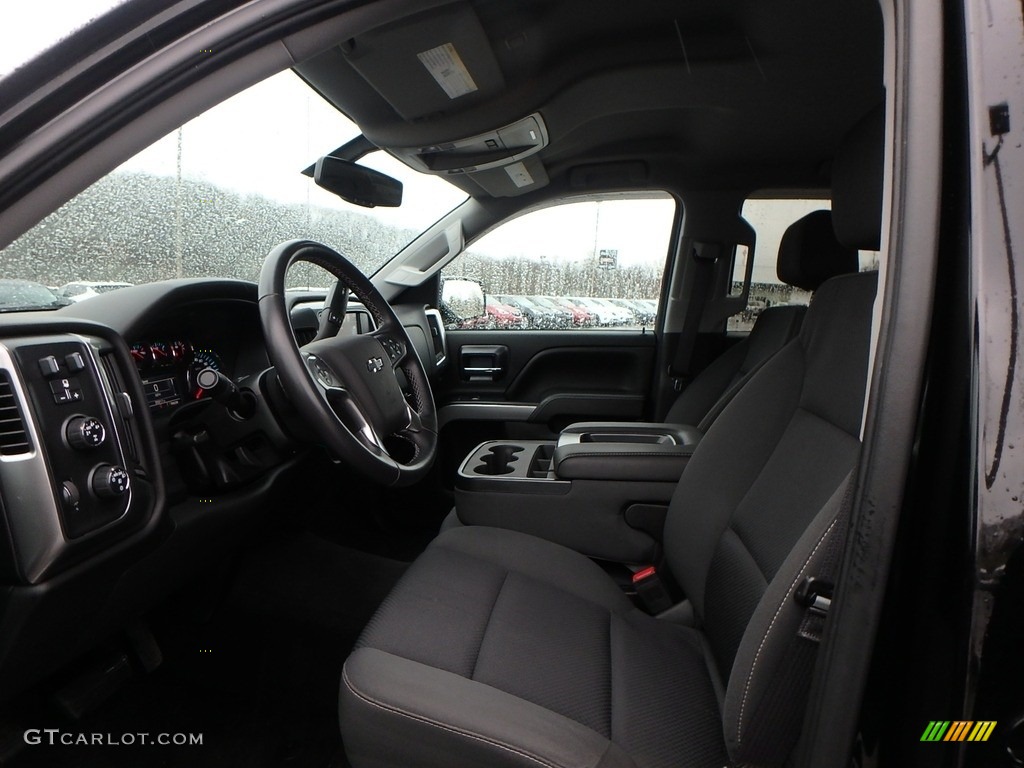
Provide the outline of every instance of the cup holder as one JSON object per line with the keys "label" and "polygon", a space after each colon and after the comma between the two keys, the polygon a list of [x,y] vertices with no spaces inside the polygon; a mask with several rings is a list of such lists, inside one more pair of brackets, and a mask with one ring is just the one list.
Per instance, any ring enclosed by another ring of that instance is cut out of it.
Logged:
{"label": "cup holder", "polygon": [[492,476],[511,474],[514,470],[513,464],[519,460],[518,454],[524,450],[523,446],[505,445],[495,445],[490,447],[487,453],[480,457],[480,463],[472,469],[476,474]]}

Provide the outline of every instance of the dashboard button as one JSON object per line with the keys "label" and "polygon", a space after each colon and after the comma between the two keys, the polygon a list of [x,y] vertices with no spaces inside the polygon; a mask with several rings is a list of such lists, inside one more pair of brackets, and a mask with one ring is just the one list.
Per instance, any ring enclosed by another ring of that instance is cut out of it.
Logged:
{"label": "dashboard button", "polygon": [[80,494],[78,489],[74,482],[69,480],[63,482],[61,488],[61,501],[64,507],[71,511],[77,511],[80,501]]}
{"label": "dashboard button", "polygon": [[104,425],[96,417],[76,416],[67,423],[65,430],[65,434],[68,444],[76,450],[90,450],[101,446],[107,437]]}
{"label": "dashboard button", "polygon": [[60,372],[59,364],[55,356],[50,355],[39,359],[38,363],[41,373],[46,377],[57,376]]}
{"label": "dashboard button", "polygon": [[79,372],[85,369],[85,362],[81,354],[77,352],[66,355],[65,358],[65,362],[70,373],[74,373]]}
{"label": "dashboard button", "polygon": [[61,404],[72,402],[77,402],[82,400],[82,392],[77,379],[61,379],[50,382],[50,388],[54,398],[54,403]]}
{"label": "dashboard button", "polygon": [[114,499],[123,495],[128,491],[130,484],[130,477],[127,471],[121,467],[110,465],[101,465],[95,469],[92,480],[92,491],[99,497],[103,499]]}

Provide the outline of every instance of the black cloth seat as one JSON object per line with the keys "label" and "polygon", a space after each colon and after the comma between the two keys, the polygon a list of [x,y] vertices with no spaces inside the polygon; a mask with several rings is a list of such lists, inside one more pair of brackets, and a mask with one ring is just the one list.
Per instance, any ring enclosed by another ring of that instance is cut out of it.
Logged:
{"label": "black cloth seat", "polygon": [[[681,757],[691,764],[724,765],[726,756],[714,679],[700,632],[642,614],[594,562],[566,548],[514,531],[481,527],[453,529],[438,537],[384,604],[346,664],[343,697],[347,750],[354,764],[427,765],[520,765],[531,758],[551,765],[678,765]],[[411,729],[391,762],[377,763],[374,753],[397,729]],[[466,740],[458,760],[451,755],[453,730]]]}
{"label": "black cloth seat", "polygon": [[802,702],[782,664],[804,615],[793,595],[803,577],[814,574],[835,535],[843,489],[857,458],[875,273],[837,277],[822,286],[797,339],[766,363],[727,407],[696,449],[671,502],[665,535],[667,562],[692,604],[697,625],[686,628],[639,613],[600,568],[575,551],[521,533],[483,527],[456,528],[443,533],[413,565],[368,626],[345,666],[340,707],[345,747],[354,766],[583,766],[620,767],[721,766],[727,761],[776,764],[784,758],[798,731]]}
{"label": "black cloth seat", "polygon": [[[769,306],[760,313],[746,338],[735,344],[705,367],[684,389],[670,407],[663,420],[667,423],[695,425],[705,433],[727,404],[755,371],[797,335],[807,307],[800,305]],[[859,267],[858,249],[841,244],[833,231],[832,213],[828,210],[816,210],[792,223],[785,232],[779,246],[775,271],[781,282],[812,293],[830,277],[857,272]]]}
{"label": "black cloth seat", "polygon": [[[516,532],[480,527],[456,528],[443,533],[412,566],[372,620],[345,665],[340,694],[340,720],[346,750],[355,768],[499,766],[569,768],[719,767],[725,764],[782,765],[798,737],[813,660],[813,641],[803,629],[807,614],[794,597],[801,581],[822,572],[843,537],[842,502],[857,460],[877,274],[862,273],[832,278],[819,288],[798,336],[761,367],[721,413],[695,451],[672,498],[665,530],[666,563],[692,605],[693,626],[683,626],[636,611],[603,570],[572,550]],[[876,196],[851,202],[843,225],[859,236],[845,241],[852,247],[877,248],[881,190]],[[881,114],[874,114],[858,130],[854,146],[873,150],[856,163],[837,164],[837,168],[880,169]]]}

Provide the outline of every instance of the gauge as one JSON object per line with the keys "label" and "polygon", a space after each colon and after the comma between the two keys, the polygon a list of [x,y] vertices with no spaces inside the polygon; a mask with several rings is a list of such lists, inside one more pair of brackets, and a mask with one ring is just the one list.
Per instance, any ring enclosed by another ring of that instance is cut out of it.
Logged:
{"label": "gauge", "polygon": [[132,357],[136,363],[137,367],[143,367],[151,358],[150,348],[149,345],[138,343],[136,343],[131,346],[130,351]]}
{"label": "gauge", "polygon": [[149,347],[153,362],[157,365],[162,365],[172,361],[171,351],[169,345],[164,342],[152,342]]}
{"label": "gauge", "polygon": [[197,370],[208,367],[213,368],[216,370],[221,370],[221,362],[219,356],[211,350],[207,349],[198,349],[194,351],[192,367]]}
{"label": "gauge", "polygon": [[195,381],[197,373],[209,367],[217,371],[221,370],[221,362],[219,357],[216,353],[209,349],[196,349],[193,354],[193,358],[189,373],[189,384],[193,399],[198,400],[204,397],[205,392]]}
{"label": "gauge", "polygon": [[188,342],[177,340],[170,343],[169,347],[172,358],[176,361],[188,361],[191,351],[191,346]]}

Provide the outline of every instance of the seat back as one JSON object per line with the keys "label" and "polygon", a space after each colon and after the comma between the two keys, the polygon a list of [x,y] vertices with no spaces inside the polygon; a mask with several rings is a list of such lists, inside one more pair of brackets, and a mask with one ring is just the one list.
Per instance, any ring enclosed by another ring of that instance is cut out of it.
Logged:
{"label": "seat back", "polygon": [[[726,689],[723,714],[726,744],[735,763],[776,764],[784,760],[798,735],[813,664],[794,664],[794,655],[807,651],[797,633],[805,611],[795,602],[795,591],[806,576],[813,576],[831,550],[830,539],[846,535],[839,518],[844,492],[858,457],[877,274],[861,273],[831,278],[817,290],[799,334],[759,370],[728,405],[697,447],[672,500],[665,530],[666,559],[704,628],[714,663]],[[881,145],[857,140],[845,144],[873,154],[860,160],[863,173],[876,169],[881,180]],[[879,228],[879,209],[861,208]]]}
{"label": "seat back", "polygon": [[[717,358],[696,377],[677,398],[665,416],[665,422],[696,425],[705,433],[732,398],[746,383],[756,370],[796,336],[807,308],[797,305],[769,307],[760,313],[749,335]],[[819,210],[810,213],[790,225],[781,240],[777,260],[777,275],[782,282],[812,292],[830,277],[858,271],[858,250],[841,244],[833,233],[831,211]]]}

